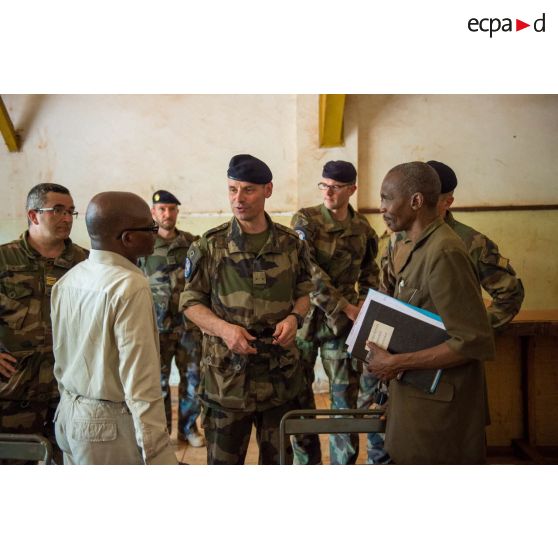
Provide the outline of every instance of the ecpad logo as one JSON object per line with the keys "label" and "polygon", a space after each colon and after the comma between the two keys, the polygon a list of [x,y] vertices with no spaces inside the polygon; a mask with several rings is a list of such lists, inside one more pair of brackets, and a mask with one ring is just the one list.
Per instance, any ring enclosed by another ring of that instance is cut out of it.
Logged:
{"label": "ecpad logo", "polygon": [[[471,18],[468,22],[468,29],[472,32],[488,32],[491,39],[493,34],[500,31],[505,32],[512,32],[513,30],[512,18],[484,18],[480,19],[476,18]],[[545,13],[543,13],[541,17],[533,22],[533,28],[535,32],[545,32]],[[515,31],[520,31],[528,27],[532,25],[519,19],[515,19]]]}

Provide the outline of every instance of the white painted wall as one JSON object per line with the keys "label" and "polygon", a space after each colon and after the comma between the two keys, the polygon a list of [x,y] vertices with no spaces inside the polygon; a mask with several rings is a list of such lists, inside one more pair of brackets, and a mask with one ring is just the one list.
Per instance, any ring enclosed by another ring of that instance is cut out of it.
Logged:
{"label": "white painted wall", "polygon": [[[231,155],[247,151],[265,160],[273,171],[275,188],[267,207],[277,221],[288,225],[292,213],[300,207],[318,204],[322,197],[316,186],[324,163],[332,159],[347,159],[358,165],[360,190],[353,204],[362,208],[378,208],[381,179],[392,166],[405,161],[436,159],[449,163],[459,175],[455,206],[558,203],[558,95],[348,95],[345,113],[345,146],[326,150],[318,147],[318,95],[2,95],[8,109],[23,138],[22,152],[10,153],[0,145],[0,243],[16,238],[26,227],[24,207],[27,190],[40,181],[56,181],[70,188],[81,213],[94,193],[109,189],[133,190],[149,202],[152,192],[161,187],[173,191],[183,202],[179,226],[198,234],[230,218],[226,189],[226,171]],[[554,241],[558,236],[557,211],[524,211],[516,212],[462,213],[457,217],[488,235],[500,245],[502,253],[510,258],[526,287],[525,308],[558,307],[558,260]],[[72,238],[82,246],[90,246],[82,216],[74,224]],[[385,228],[379,215],[368,216],[379,234]]]}
{"label": "white painted wall", "polygon": [[[378,209],[381,181],[390,168],[402,162],[433,159],[447,163],[456,171],[459,183],[455,193],[455,206],[479,206],[541,204],[558,204],[558,95],[360,95],[349,97],[349,106],[358,113],[359,201],[361,207]],[[502,254],[508,257],[524,284],[526,293],[523,307],[531,309],[558,308],[558,260],[555,240],[558,236],[558,211],[540,211],[456,212],[456,218],[480,231],[497,243]],[[386,229],[380,215],[370,215],[370,221],[379,234]]]}
{"label": "white painted wall", "polygon": [[360,95],[349,97],[349,103],[356,105],[359,130],[359,168],[362,183],[368,186],[360,191],[360,204],[366,207],[378,207],[381,181],[389,169],[402,162],[436,160],[443,161],[452,167],[458,176],[459,185],[456,191],[456,205],[467,206],[539,204],[558,204],[558,95]]}
{"label": "white painted wall", "polygon": [[7,218],[21,216],[25,194],[33,184],[43,181],[59,182],[70,188],[81,210],[93,194],[108,189],[131,190],[148,199],[155,189],[164,188],[175,192],[188,212],[209,212],[228,211],[225,184],[228,161],[236,153],[251,153],[266,161],[272,169],[278,190],[270,201],[270,209],[276,211],[292,210],[296,204],[296,96],[292,95],[43,95],[4,95],[4,99],[16,128],[22,128],[23,148],[20,153],[10,154],[0,149],[0,181],[8,190],[8,203],[0,208],[0,215]]}

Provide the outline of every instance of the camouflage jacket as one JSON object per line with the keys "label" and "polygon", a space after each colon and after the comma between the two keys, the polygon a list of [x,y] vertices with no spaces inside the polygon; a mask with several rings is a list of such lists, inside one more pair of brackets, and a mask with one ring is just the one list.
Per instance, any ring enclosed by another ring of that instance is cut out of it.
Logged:
{"label": "camouflage jacket", "polygon": [[247,250],[246,239],[236,219],[210,230],[191,246],[186,264],[186,285],[180,299],[180,306],[186,309],[199,303],[209,308],[221,319],[244,327],[258,338],[254,345],[258,351],[257,355],[239,355],[230,351],[222,339],[216,336],[204,335],[202,348],[200,396],[207,403],[231,409],[251,411],[275,407],[295,398],[301,390],[303,377],[299,365],[298,351],[295,345],[285,348],[272,344],[272,334],[276,325],[292,311],[294,303],[298,298],[309,294],[312,288],[308,249],[291,229],[272,222],[266,213],[270,234],[258,255]]}
{"label": "camouflage jacket", "polygon": [[313,265],[312,269],[314,289],[311,295],[312,307],[299,334],[302,339],[311,340],[324,320],[334,335],[338,336],[347,334],[353,322],[341,311],[348,303],[355,304],[365,299],[369,288],[378,288],[379,269],[375,260],[378,250],[378,237],[364,216],[360,215],[349,205],[350,222],[348,226],[333,219],[328,209],[322,204],[318,206],[300,209],[292,218],[291,224],[301,239],[307,241]]}
{"label": "camouflage jacket", "polygon": [[[491,303],[487,310],[490,323],[494,330],[510,322],[519,311],[524,298],[524,289],[521,281],[517,276],[508,259],[501,255],[496,244],[487,237],[474,229],[455,220],[452,214],[448,210],[445,221],[461,239],[464,243],[469,255],[473,262],[482,287],[492,298]],[[391,236],[386,252],[382,258],[381,290],[389,294],[393,294],[395,289],[395,276],[402,263],[407,259],[408,254],[412,249],[412,242],[406,238],[405,233],[396,233]]]}
{"label": "camouflage jacket", "polygon": [[184,288],[185,281],[184,276],[184,263],[189,249],[193,241],[200,238],[187,232],[177,230],[178,235],[169,242],[157,235],[153,254],[139,260],[138,264],[148,279],[153,297],[158,329],[159,333],[169,333],[175,331],[179,331],[184,327],[191,329],[195,327],[192,323],[186,320],[179,306],[180,295]]}
{"label": "camouflage jacket", "polygon": [[[50,315],[50,297],[52,287],[70,268],[87,258],[88,251],[72,243],[69,239],[65,241],[66,247],[60,256],[54,259],[43,258],[28,242],[28,232],[24,232],[18,240],[0,246],[0,350],[9,352],[18,360],[17,371],[8,382],[0,382],[0,400],[44,400],[58,396],[58,389],[53,375],[52,362],[52,331]],[[50,357],[49,363],[45,365],[43,356]]]}

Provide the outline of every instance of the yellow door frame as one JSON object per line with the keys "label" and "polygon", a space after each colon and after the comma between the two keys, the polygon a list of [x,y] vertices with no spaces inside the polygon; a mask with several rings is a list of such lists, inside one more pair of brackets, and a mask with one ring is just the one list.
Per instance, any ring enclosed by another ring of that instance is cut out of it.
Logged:
{"label": "yellow door frame", "polygon": [[15,152],[19,151],[19,141],[10,117],[8,112],[2,99],[0,95],[0,130],[7,146],[10,152]]}
{"label": "yellow door frame", "polygon": [[343,122],[346,94],[319,94],[319,147],[336,147],[344,145],[344,133]]}

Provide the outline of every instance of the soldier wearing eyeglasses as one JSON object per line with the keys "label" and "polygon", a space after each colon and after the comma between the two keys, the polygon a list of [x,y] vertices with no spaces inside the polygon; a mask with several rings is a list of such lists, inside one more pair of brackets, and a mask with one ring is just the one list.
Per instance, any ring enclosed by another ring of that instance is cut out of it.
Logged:
{"label": "soldier wearing eyeglasses", "polygon": [[[301,209],[293,216],[291,224],[301,239],[307,241],[314,263],[312,272],[315,289],[310,295],[311,307],[297,338],[306,378],[306,392],[301,402],[305,408],[315,408],[312,386],[318,350],[330,384],[330,404],[333,409],[356,408],[359,382],[359,374],[345,349],[345,342],[355,319],[370,287],[377,288],[379,272],[375,259],[378,248],[378,237],[364,216],[357,213],[348,201],[357,188],[355,167],[348,161],[330,161],[323,167],[322,180],[318,185],[323,197],[323,204]],[[335,464],[355,464],[358,454],[358,435],[337,434],[330,436],[330,463]],[[295,461],[302,464],[315,464],[322,461],[318,437],[314,435],[300,435],[295,438],[294,447]]]}
{"label": "soldier wearing eyeglasses", "polygon": [[73,266],[87,258],[88,251],[74,244],[69,238],[74,218],[78,216],[69,189],[57,184],[43,183],[35,186],[28,193],[26,205],[28,228],[19,239],[0,246],[0,431],[11,433],[37,433],[48,437],[55,443],[52,427],[52,418],[58,402],[59,394],[53,371],[52,333],[50,311],[50,299],[52,286]]}

